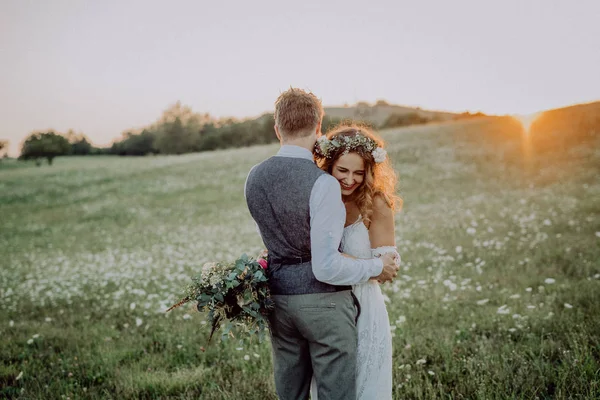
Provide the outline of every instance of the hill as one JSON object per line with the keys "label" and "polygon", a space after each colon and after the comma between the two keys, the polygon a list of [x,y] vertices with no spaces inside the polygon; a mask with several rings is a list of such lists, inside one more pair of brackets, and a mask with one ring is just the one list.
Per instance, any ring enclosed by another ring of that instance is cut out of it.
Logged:
{"label": "hill", "polygon": [[458,114],[446,112],[434,111],[397,105],[392,105],[380,100],[374,105],[362,102],[352,106],[329,106],[325,107],[325,115],[335,119],[346,120],[358,120],[368,122],[378,128],[383,126],[391,115],[404,116],[414,114],[425,119],[433,121],[446,121],[454,119]]}
{"label": "hill", "polygon": [[[277,152],[277,143],[257,146],[180,155],[143,157],[59,157],[52,168],[27,167],[3,170],[0,176],[0,334],[0,398],[179,398],[275,400],[269,343],[206,342],[210,329],[202,323],[204,316],[191,308],[164,313],[205,261],[231,261],[242,253],[257,255],[263,246],[245,205],[243,187],[249,168]],[[394,360],[394,398],[427,399],[600,398],[600,318],[600,202],[600,133],[588,133],[598,106],[588,105],[549,112],[544,118],[565,119],[557,130],[574,139],[563,142],[563,148],[539,147],[553,125],[538,125],[528,136],[516,119],[495,117],[382,130],[394,168],[399,172],[404,208],[396,217],[396,243],[403,260],[401,273],[394,283],[383,285],[393,334]]]}

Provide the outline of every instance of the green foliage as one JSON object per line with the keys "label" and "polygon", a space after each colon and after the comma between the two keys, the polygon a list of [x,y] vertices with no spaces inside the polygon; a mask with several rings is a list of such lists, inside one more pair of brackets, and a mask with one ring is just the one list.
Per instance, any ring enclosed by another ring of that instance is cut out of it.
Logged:
{"label": "green foliage", "polygon": [[3,150],[7,149],[9,144],[10,143],[6,140],[0,140],[0,154],[2,154]]}
{"label": "green foliage", "polygon": [[113,143],[109,153],[119,155],[125,155],[142,156],[148,154],[154,154],[158,153],[158,149],[155,146],[155,141],[156,135],[154,132],[144,129],[140,134],[136,134],[129,132],[125,133],[123,138],[121,141]]}
{"label": "green foliage", "polygon": [[[132,132],[126,133],[120,141],[114,143],[109,152],[110,154],[125,155],[168,154],[180,154],[250,146],[264,144],[273,143],[277,141],[273,126],[274,126],[273,114],[265,114],[255,119],[249,119],[240,121],[230,118],[219,120],[214,120],[207,114],[195,114],[187,107],[183,107],[178,103],[165,111],[157,123],[145,128],[139,135]],[[326,132],[341,121],[325,116],[322,125],[322,131]]]}
{"label": "green foliage", "polygon": [[50,166],[54,158],[58,156],[69,154],[71,147],[68,141],[65,137],[50,131],[51,132],[39,133],[33,133],[26,139],[22,147],[20,158],[24,160],[33,159],[37,161],[40,158],[46,158]]}
{"label": "green foliage", "polygon": [[423,124],[432,121],[432,119],[421,115],[415,112],[409,112],[411,113],[397,114],[393,114],[388,117],[385,122],[381,125],[380,129],[399,127],[414,125]]}
{"label": "green foliage", "polygon": [[262,340],[268,327],[267,317],[274,305],[271,299],[265,271],[257,261],[244,254],[232,263],[205,263],[201,269],[201,274],[192,278],[193,284],[186,288],[185,297],[168,309],[170,311],[189,302],[196,302],[198,309],[206,313],[208,321],[211,326],[209,342],[222,323],[227,323],[222,336],[222,340],[234,335],[233,330],[237,331],[241,339],[251,339],[256,335]]}

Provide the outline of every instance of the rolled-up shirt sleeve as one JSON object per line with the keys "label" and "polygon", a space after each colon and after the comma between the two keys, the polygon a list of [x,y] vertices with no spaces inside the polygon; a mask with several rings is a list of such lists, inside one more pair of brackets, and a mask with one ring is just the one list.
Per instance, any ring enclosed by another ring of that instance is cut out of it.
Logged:
{"label": "rolled-up shirt sleeve", "polygon": [[310,215],[311,255],[313,272],[317,280],[334,285],[352,285],[365,282],[371,278],[380,274],[383,268],[383,263],[381,259],[356,259],[344,256],[339,252],[339,248],[343,233],[346,216],[345,208],[341,198],[341,189],[335,178],[330,175],[323,175],[317,179],[311,193],[310,202]]}

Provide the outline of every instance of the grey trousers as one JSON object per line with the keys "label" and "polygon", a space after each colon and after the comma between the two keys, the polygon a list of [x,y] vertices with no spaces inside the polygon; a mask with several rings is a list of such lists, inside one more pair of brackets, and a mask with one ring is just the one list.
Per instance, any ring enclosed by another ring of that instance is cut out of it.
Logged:
{"label": "grey trousers", "polygon": [[276,307],[270,317],[275,384],[278,397],[283,400],[303,400],[309,398],[311,379],[314,374],[317,383],[319,400],[355,400],[357,333],[355,319],[358,313],[350,290],[336,292],[298,295],[272,295]]}

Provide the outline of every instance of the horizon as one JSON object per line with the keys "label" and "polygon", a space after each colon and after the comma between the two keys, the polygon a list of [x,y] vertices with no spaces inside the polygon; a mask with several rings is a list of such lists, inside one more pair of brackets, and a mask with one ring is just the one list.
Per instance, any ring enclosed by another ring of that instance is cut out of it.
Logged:
{"label": "horizon", "polygon": [[574,4],[564,1],[531,1],[525,4],[515,0],[482,4],[476,1],[434,2],[423,3],[376,1],[366,8],[359,2],[310,2],[292,6],[269,1],[235,5],[212,4],[208,6],[186,1],[166,6],[159,2],[74,3],[64,0],[33,5],[14,0],[0,3],[0,48],[7,59],[0,66],[0,122],[0,139],[9,140],[9,155],[19,154],[21,142],[32,132],[52,129],[63,134],[70,129],[85,134],[95,146],[107,146],[125,132],[153,124],[168,106],[178,101],[199,113],[208,113],[214,117],[252,118],[271,111],[277,94],[291,86],[312,90],[329,107],[383,100],[395,105],[459,113],[468,111],[496,115],[523,115],[600,100],[600,82],[596,72],[600,65],[600,25],[600,4],[590,0]]}

